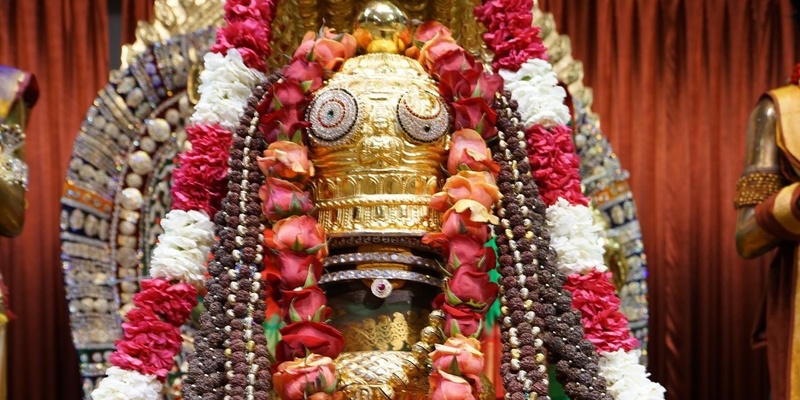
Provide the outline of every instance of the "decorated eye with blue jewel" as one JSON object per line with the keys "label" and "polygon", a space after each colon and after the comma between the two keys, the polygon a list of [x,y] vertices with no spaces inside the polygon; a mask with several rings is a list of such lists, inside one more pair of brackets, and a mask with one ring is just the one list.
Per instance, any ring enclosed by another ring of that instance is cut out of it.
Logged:
{"label": "decorated eye with blue jewel", "polygon": [[420,90],[416,91],[411,91],[403,94],[398,103],[397,110],[397,118],[403,130],[413,139],[420,142],[428,143],[433,142],[445,135],[449,127],[450,116],[448,111],[442,102],[439,96],[429,92]]}
{"label": "decorated eye with blue jewel", "polygon": [[312,137],[323,145],[332,146],[340,144],[347,140],[348,135],[356,130],[361,110],[354,96],[344,89],[334,88],[322,92],[317,95],[310,105],[307,118],[311,126],[310,130]]}

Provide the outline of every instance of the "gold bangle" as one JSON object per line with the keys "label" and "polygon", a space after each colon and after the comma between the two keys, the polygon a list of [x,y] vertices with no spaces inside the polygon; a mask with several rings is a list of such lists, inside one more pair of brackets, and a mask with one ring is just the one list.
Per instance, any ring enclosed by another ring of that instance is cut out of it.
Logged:
{"label": "gold bangle", "polygon": [[786,183],[784,178],[778,173],[755,172],[742,176],[737,183],[737,193],[733,203],[736,209],[744,207],[757,205],[767,198],[781,189]]}

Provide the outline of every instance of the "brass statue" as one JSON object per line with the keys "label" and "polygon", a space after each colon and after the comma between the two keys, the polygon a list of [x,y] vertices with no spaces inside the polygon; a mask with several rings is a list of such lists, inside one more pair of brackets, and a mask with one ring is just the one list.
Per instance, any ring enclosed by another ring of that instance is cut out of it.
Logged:
{"label": "brass statue", "polygon": [[[31,74],[10,67],[0,66],[0,236],[18,236],[23,229],[25,211],[27,207],[25,198],[28,182],[28,167],[24,160],[25,129],[30,112],[38,97],[38,87],[35,77]],[[7,399],[7,367],[6,328],[9,312],[6,305],[6,288],[0,275],[0,400]]]}
{"label": "brass statue", "polygon": [[[332,257],[360,259],[354,266],[361,274],[349,283],[343,275],[340,281],[327,287],[332,308],[341,311],[331,323],[345,334],[348,349],[337,358],[340,374],[340,384],[347,398],[372,399],[394,398],[427,399],[427,375],[410,351],[426,321],[432,297],[424,295],[436,291],[429,278],[407,279],[401,275],[415,265],[409,260],[421,260],[427,257],[413,255],[412,251],[423,247],[419,240],[421,236],[441,229],[441,215],[429,208],[430,199],[440,188],[444,176],[440,166],[445,159],[446,133],[449,117],[435,85],[416,60],[393,54],[369,54],[347,61],[343,67],[316,96],[310,108],[312,148],[316,175],[311,182],[319,210],[319,221],[332,236],[345,239],[333,242],[353,249],[348,255]],[[324,123],[329,102],[335,103],[341,101],[348,102],[358,109],[359,124],[335,138],[316,128]],[[403,113],[394,111],[404,106],[417,114],[431,117],[437,122],[429,132],[411,127],[406,133],[399,128],[414,122]],[[354,300],[354,294],[366,301],[373,297],[368,292],[381,286],[385,289],[371,291],[384,298],[382,306],[374,309]],[[397,243],[357,244],[354,238],[387,237],[397,238]],[[379,324],[398,338],[397,343],[379,330],[368,331],[364,317]],[[424,265],[434,266],[438,258],[430,253]],[[420,143],[421,135],[427,135],[426,142]],[[424,273],[435,275],[437,270],[432,269]],[[416,365],[414,369],[403,368],[404,365]],[[398,276],[388,280],[379,276]]]}
{"label": "brass statue", "polygon": [[24,160],[24,146],[25,136],[24,129],[28,120],[29,114],[38,97],[38,89],[35,77],[28,73],[8,67],[0,66],[0,236],[16,236],[21,232],[24,222],[24,215],[26,207],[25,196],[28,180],[28,168]]}
{"label": "brass statue", "polygon": [[795,355],[800,349],[800,332],[796,328],[798,321],[795,305],[800,298],[797,288],[798,257],[796,252],[800,241],[800,207],[797,200],[800,193],[798,181],[800,126],[796,116],[800,109],[800,90],[796,82],[766,93],[751,114],[748,125],[747,136],[746,166],[737,185],[737,192],[734,204],[738,211],[736,234],[737,251],[743,258],[754,258],[774,249],[778,250],[769,271],[769,283],[765,307],[754,335],[754,345],[766,345],[771,385],[771,395],[773,399],[780,400],[794,398],[800,393],[800,360]]}

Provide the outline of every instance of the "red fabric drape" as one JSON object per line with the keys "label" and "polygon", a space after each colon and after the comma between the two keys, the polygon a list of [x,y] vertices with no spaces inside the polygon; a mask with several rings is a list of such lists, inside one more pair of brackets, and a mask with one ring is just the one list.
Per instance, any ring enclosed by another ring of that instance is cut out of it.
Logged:
{"label": "red fabric drape", "polygon": [[122,0],[122,13],[121,17],[122,23],[122,44],[132,44],[135,40],[135,31],[139,21],[152,21],[154,17],[154,1],[134,0]]}
{"label": "red fabric drape", "polygon": [[764,351],[750,349],[749,337],[765,287],[765,270],[769,256],[747,263],[736,255],[734,242],[735,212],[732,207],[736,181],[743,170],[746,122],[761,92],[785,83],[798,56],[798,37],[789,0],[635,0],[595,1],[541,0],[541,7],[555,15],[558,29],[572,38],[573,55],[584,62],[587,84],[594,88],[595,108],[623,166],[631,171],[631,182],[638,208],[650,272],[650,367],[654,378],[666,386],[669,399],[767,399],[768,386]]}
{"label": "red fabric drape", "polygon": [[15,239],[0,238],[0,270],[10,290],[11,308],[18,318],[9,324],[9,399],[81,399],[81,391],[77,355],[71,342],[61,265],[59,260],[60,248],[59,231],[60,199],[67,165],[81,121],[96,94],[108,77],[108,36],[106,0],[27,0],[23,1],[0,1],[0,64],[10,65],[36,74],[41,94],[27,129],[27,160],[30,166],[30,188],[26,198],[29,205],[25,226],[21,235]]}

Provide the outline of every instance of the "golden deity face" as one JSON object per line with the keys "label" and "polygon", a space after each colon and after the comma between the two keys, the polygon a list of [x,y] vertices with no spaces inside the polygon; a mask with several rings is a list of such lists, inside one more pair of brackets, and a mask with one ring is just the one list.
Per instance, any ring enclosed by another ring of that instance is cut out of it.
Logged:
{"label": "golden deity face", "polygon": [[443,177],[442,165],[445,159],[450,116],[434,82],[417,61],[400,55],[384,54],[367,54],[347,61],[341,70],[330,79],[326,87],[317,92],[309,108],[307,119],[311,123],[310,144],[316,175],[312,181],[312,192],[319,209],[319,221],[330,235],[392,234],[417,235],[440,230],[442,217],[428,206],[431,196],[440,190]]}

